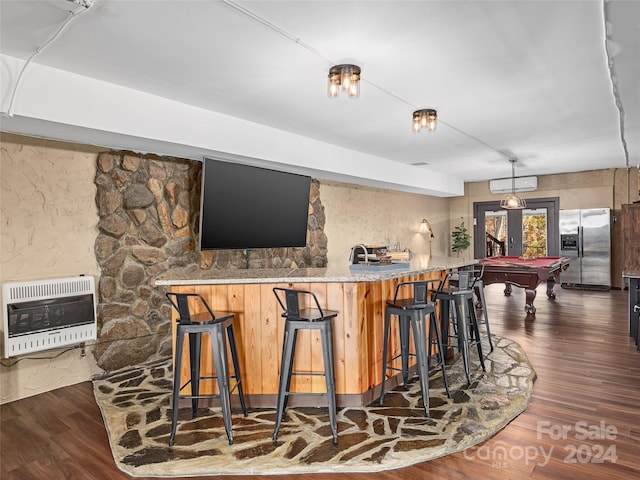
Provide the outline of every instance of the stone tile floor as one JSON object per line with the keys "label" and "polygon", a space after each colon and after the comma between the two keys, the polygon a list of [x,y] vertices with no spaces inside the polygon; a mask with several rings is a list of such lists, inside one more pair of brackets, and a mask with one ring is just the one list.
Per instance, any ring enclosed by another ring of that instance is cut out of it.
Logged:
{"label": "stone tile floor", "polygon": [[430,376],[430,418],[425,417],[418,382],[412,381],[407,391],[401,386],[387,393],[383,407],[376,402],[366,407],[338,409],[338,445],[332,443],[326,408],[288,408],[276,443],[272,442],[275,409],[254,409],[244,418],[239,408],[233,411],[234,445],[228,445],[219,408],[202,409],[196,419],[191,419],[190,409],[181,409],[175,444],[172,448],[168,446],[171,423],[170,399],[172,384],[171,362],[168,360],[112,373],[94,380],[94,393],[103,415],[115,461],[120,469],[133,476],[157,476],[161,477],[236,474],[274,474],[316,472],[378,471],[403,467],[466,449],[490,437],[523,411],[528,403],[536,376],[525,354],[518,344],[507,339],[494,337],[495,351],[485,360],[486,374],[475,362],[472,385],[467,385],[461,360],[457,357],[446,367],[452,398],[447,398],[440,373]]}

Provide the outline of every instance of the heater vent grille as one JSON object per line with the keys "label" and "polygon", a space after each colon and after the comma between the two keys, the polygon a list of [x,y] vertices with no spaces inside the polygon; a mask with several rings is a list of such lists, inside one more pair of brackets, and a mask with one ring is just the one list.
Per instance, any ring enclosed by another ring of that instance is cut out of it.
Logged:
{"label": "heater vent grille", "polygon": [[[74,277],[71,278],[29,282],[20,282],[11,284],[7,284],[8,296],[7,303],[64,297],[74,295],[94,293],[93,277]],[[6,294],[7,293],[3,293],[3,298]]]}
{"label": "heater vent grille", "polygon": [[94,280],[92,276],[67,277],[66,278],[8,283],[3,284],[3,300],[4,358],[80,343],[89,340],[96,339],[97,333]]}

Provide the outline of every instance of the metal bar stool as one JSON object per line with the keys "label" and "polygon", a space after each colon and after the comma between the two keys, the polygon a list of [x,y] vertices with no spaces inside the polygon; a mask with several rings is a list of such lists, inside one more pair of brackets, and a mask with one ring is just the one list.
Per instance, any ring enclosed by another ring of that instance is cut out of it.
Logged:
{"label": "metal bar stool", "polygon": [[[233,444],[230,398],[230,393],[237,388],[240,402],[244,415],[247,416],[247,412],[243,392],[233,324],[235,314],[230,312],[214,312],[200,294],[167,292],[166,296],[178,313],[172,404],[173,409],[171,434],[169,441],[170,446],[174,445],[180,398],[190,398],[192,402],[192,418],[196,418],[199,398],[219,398],[225,429],[229,444]],[[202,333],[210,335],[215,372],[216,376],[200,376],[200,365]],[[180,385],[184,342],[186,334],[189,340],[190,377],[185,384]],[[199,382],[206,379],[217,379],[219,394],[199,395]],[[189,305],[189,298],[197,298],[205,308],[205,312],[192,314]],[[232,357],[233,375],[228,372],[227,337]],[[182,390],[190,384],[191,394],[181,394]],[[231,390],[229,384],[230,377],[235,380],[235,385]]]}
{"label": "metal bar stool", "polygon": [[[387,302],[385,312],[382,379],[381,392],[379,403],[383,404],[385,392],[386,375],[388,370],[401,371],[405,388],[407,388],[409,371],[409,357],[413,355],[416,359],[418,373],[425,412],[425,416],[429,417],[429,409],[428,376],[431,369],[430,361],[432,346],[437,345],[437,362],[433,369],[441,368],[443,380],[447,394],[450,398],[448,383],[445,368],[445,357],[439,329],[435,313],[435,303],[427,301],[430,284],[438,283],[438,288],[441,280],[435,279],[431,280],[400,282],[396,287],[393,301]],[[392,316],[396,316],[399,322],[400,344],[400,354],[388,359],[389,334]],[[405,299],[398,298],[401,291],[412,288],[413,297]],[[410,328],[413,332],[415,354],[409,353]],[[393,361],[400,357],[402,369],[391,366]],[[425,317],[429,317],[429,326],[427,330]]]}
{"label": "metal bar stool", "polygon": [[[277,402],[277,409],[275,426],[272,441],[276,441],[284,412],[287,407],[289,396],[298,394],[323,396],[327,398],[331,429],[333,436],[333,444],[337,443],[337,427],[333,348],[333,331],[332,322],[339,312],[322,309],[314,293],[309,291],[274,287],[273,291],[283,311],[282,315],[285,319],[285,327]],[[319,330],[321,339],[324,368],[324,373],[294,372],[293,367],[295,353],[297,334],[300,329]],[[295,375],[325,376],[326,393],[290,392],[291,377]]]}
{"label": "metal bar stool", "polygon": [[[464,289],[468,288],[474,291],[478,300],[475,306],[483,310],[482,320],[478,319],[478,322],[484,324],[490,349],[487,355],[491,354],[494,349],[490,328],[488,311],[487,306],[484,289],[484,284],[482,278],[484,273],[485,265],[482,261],[474,265],[460,269],[460,271],[468,271],[472,272],[472,276],[468,278],[467,286]],[[452,274],[449,280],[449,285],[460,289],[458,276]]]}
{"label": "metal bar stool", "polygon": [[480,322],[484,324],[490,349],[487,355],[491,354],[494,349],[490,328],[488,310],[485,295],[483,279],[482,278],[484,273],[485,265],[484,263],[480,262],[480,264],[474,266],[474,275],[470,287],[475,293],[479,301],[476,305],[482,309],[483,313],[482,319]]}
{"label": "metal bar stool", "polygon": [[[456,338],[458,350],[461,354],[468,383],[471,384],[470,367],[470,347],[476,345],[479,359],[482,370],[486,372],[477,318],[475,312],[473,296],[473,290],[467,287],[472,284],[470,271],[458,271],[458,286],[449,286],[447,291],[443,287],[447,284],[452,273],[448,272],[439,289],[432,293],[432,300],[440,302],[443,325],[445,325],[449,314],[449,305],[453,305],[453,334],[449,333],[449,329],[447,326],[446,338],[442,341],[448,343],[449,338]],[[467,286],[466,289],[459,286]]]}

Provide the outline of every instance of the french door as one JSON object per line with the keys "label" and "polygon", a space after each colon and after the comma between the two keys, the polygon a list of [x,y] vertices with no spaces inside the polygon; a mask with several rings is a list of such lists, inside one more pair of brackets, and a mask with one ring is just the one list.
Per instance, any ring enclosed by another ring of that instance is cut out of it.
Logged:
{"label": "french door", "polygon": [[520,210],[509,210],[500,208],[500,201],[480,202],[474,202],[474,258],[481,258],[502,255],[523,256],[559,256],[559,198],[550,198],[527,199],[527,208]]}

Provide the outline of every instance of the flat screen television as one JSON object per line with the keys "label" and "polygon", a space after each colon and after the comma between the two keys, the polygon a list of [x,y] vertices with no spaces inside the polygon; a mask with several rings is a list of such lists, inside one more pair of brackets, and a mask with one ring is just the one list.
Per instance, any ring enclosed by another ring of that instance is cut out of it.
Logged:
{"label": "flat screen television", "polygon": [[305,247],[306,241],[311,177],[307,176],[252,166],[205,158],[203,162],[200,221],[200,250],[225,249],[243,249],[297,247]]}

